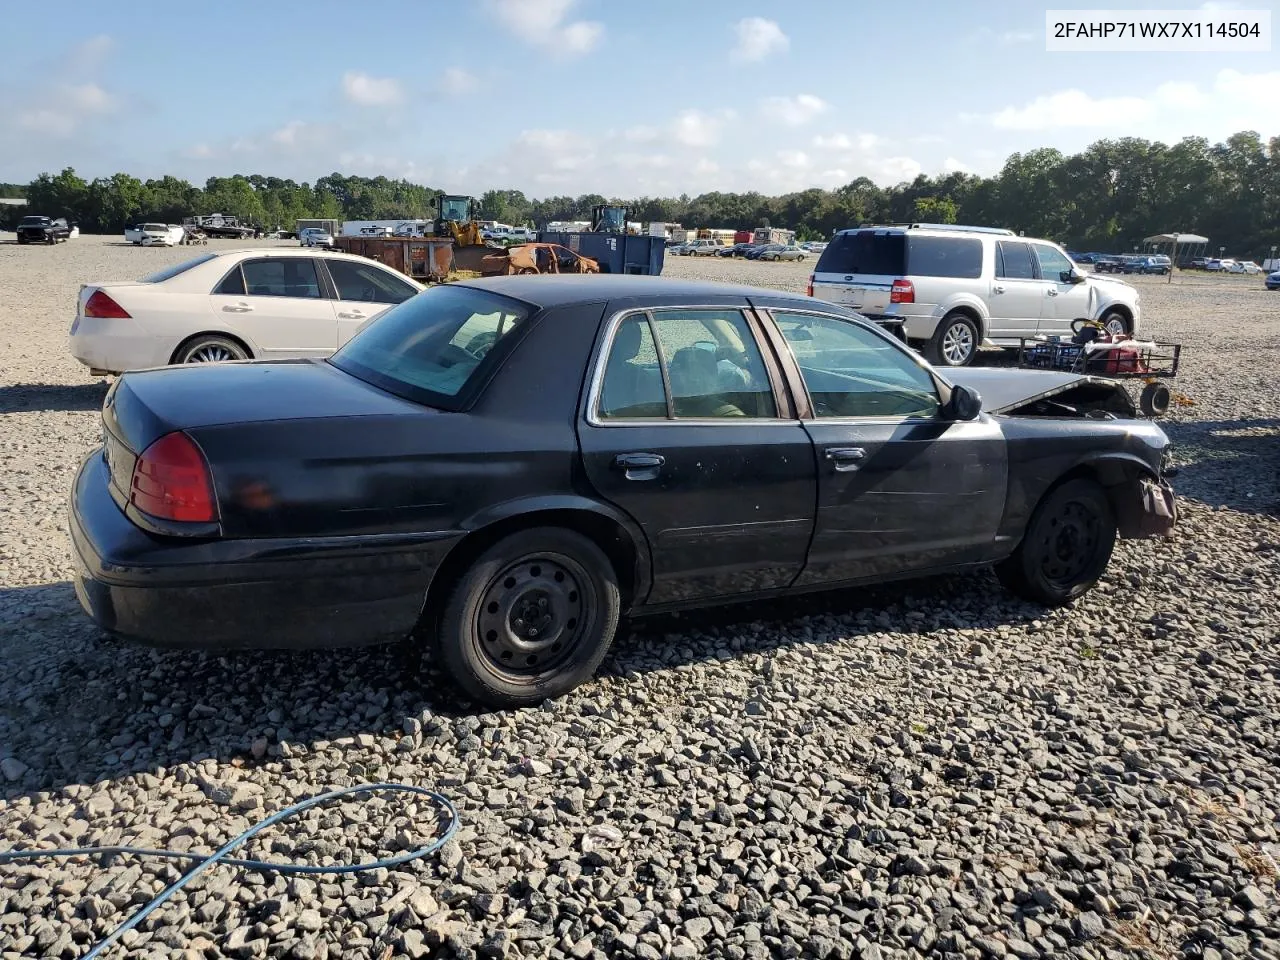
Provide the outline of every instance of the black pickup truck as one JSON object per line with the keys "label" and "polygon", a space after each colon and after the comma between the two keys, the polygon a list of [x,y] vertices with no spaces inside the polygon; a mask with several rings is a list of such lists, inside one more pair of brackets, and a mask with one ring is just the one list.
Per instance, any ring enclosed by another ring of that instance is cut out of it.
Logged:
{"label": "black pickup truck", "polygon": [[43,216],[27,216],[22,219],[17,228],[17,238],[19,244],[35,243],[43,243],[52,244],[70,239],[70,228],[66,219],[62,218],[51,218]]}

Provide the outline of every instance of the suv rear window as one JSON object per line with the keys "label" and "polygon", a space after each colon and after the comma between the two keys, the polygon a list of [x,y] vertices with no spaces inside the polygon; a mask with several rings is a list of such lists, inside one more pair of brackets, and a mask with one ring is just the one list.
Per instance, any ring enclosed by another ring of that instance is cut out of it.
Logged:
{"label": "suv rear window", "polygon": [[976,279],[982,274],[982,240],[975,238],[957,238],[912,234],[909,238],[909,252],[906,272],[909,276]]}
{"label": "suv rear window", "polygon": [[901,232],[881,232],[868,230],[837,234],[821,255],[815,269],[817,273],[857,274],[883,276],[903,276],[906,272],[907,248],[906,235]]}
{"label": "suv rear window", "polygon": [[439,285],[387,310],[355,335],[329,359],[332,364],[348,374],[405,399],[449,410],[461,409],[473,388],[482,383],[509,348],[511,331],[522,328],[534,310],[522,302],[488,292],[452,285]]}

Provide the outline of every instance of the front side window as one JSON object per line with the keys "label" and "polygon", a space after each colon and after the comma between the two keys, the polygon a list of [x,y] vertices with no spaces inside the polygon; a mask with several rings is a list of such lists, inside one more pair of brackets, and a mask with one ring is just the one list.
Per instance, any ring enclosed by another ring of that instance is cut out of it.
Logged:
{"label": "front side window", "polygon": [[305,257],[279,257],[243,261],[241,265],[245,294],[251,296],[266,296],[300,298],[321,298],[321,292],[314,261]]}
{"label": "front side window", "polygon": [[325,261],[341,300],[376,303],[399,304],[419,292],[413,287],[379,267],[343,260],[334,259]]}
{"label": "front side window", "polygon": [[357,333],[329,360],[339,369],[400,397],[448,409],[456,409],[468,385],[481,382],[497,360],[492,351],[531,317],[532,308],[520,302],[484,291],[442,284],[387,310]]}
{"label": "front side window", "polygon": [[1070,260],[1062,253],[1056,249],[1044,244],[1034,244],[1033,247],[1040,266],[1041,276],[1045,279],[1060,282],[1063,273],[1069,273],[1074,269]]}
{"label": "front side window", "polygon": [[605,365],[598,410],[601,418],[611,420],[650,419],[667,417],[701,419],[776,418],[776,403],[760,350],[741,310],[658,310],[649,315],[638,314],[625,318],[617,327]]}
{"label": "front side window", "polygon": [[792,349],[818,418],[859,417],[933,417],[938,413],[940,402],[935,384],[928,372],[913,360],[904,347],[853,322],[832,317],[775,312],[774,321]]}
{"label": "front side window", "polygon": [[1029,245],[1024,242],[1001,241],[997,244],[998,252],[997,277],[1004,279],[1037,279]]}

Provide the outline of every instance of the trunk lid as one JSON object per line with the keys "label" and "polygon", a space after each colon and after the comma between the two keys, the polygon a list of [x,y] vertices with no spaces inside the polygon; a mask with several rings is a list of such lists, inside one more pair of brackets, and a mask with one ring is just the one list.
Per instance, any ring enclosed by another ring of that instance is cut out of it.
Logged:
{"label": "trunk lid", "polygon": [[130,452],[137,454],[167,432],[236,424],[362,416],[422,415],[431,409],[393,396],[348,375],[322,360],[288,360],[269,362],[239,362],[175,366],[123,374],[105,399],[103,416],[105,429]]}

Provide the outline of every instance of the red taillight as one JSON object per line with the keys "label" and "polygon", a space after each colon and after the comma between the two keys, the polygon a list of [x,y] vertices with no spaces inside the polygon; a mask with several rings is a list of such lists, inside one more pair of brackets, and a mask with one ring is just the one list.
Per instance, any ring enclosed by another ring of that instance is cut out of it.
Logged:
{"label": "red taillight", "polygon": [[211,475],[203,454],[193,440],[182,432],[173,432],[161,437],[150,445],[137,460],[132,474],[130,502],[140,510],[154,517],[175,521],[194,522],[214,522],[217,518]]}
{"label": "red taillight", "polygon": [[815,275],[811,274],[808,279],[806,290],[806,296],[810,297],[814,297],[814,283]]}
{"label": "red taillight", "polygon": [[130,318],[130,314],[121,307],[118,303],[102,290],[96,290],[87,301],[84,308],[84,316],[91,318],[118,318],[125,319]]}
{"label": "red taillight", "polygon": [[903,279],[896,279],[892,284],[890,300],[890,304],[896,304],[905,303],[909,304],[915,302],[915,297],[914,286],[909,280]]}

